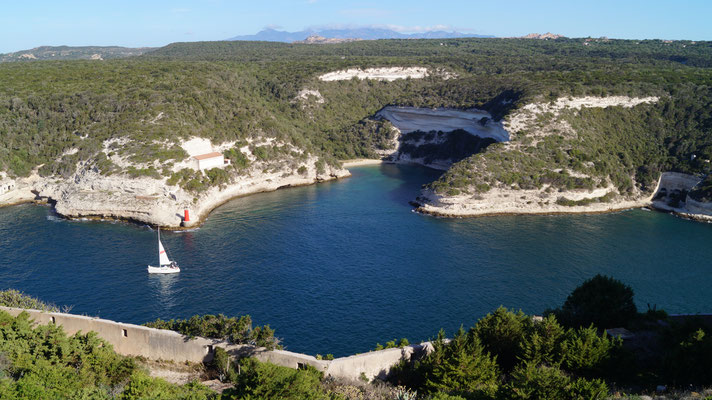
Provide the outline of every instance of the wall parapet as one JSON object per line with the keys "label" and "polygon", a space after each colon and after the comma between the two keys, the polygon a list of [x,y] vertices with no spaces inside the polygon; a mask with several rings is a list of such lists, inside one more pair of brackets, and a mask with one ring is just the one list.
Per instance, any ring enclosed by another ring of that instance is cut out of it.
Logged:
{"label": "wall parapet", "polygon": [[282,350],[272,350],[250,345],[233,345],[224,341],[199,337],[191,338],[174,331],[152,328],[93,317],[62,313],[0,306],[0,310],[16,316],[23,312],[27,313],[36,325],[45,324],[55,324],[61,326],[68,335],[93,331],[112,346],[117,353],[126,356],[139,356],[154,360],[162,360],[198,363],[212,360],[215,347],[223,347],[233,358],[254,357],[261,361],[292,368],[303,368],[308,365],[314,367],[328,376],[352,379],[359,379],[363,374],[370,379],[376,378],[385,379],[393,366],[403,358],[409,359],[415,355],[417,357],[430,351],[433,345],[428,342],[397,348],[386,349],[337,358],[333,360],[318,360],[314,356]]}

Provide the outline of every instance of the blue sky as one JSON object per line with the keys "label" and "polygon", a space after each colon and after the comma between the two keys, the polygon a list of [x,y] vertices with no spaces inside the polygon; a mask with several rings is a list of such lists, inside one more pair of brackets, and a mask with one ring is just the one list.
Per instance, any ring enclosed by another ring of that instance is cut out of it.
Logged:
{"label": "blue sky", "polygon": [[339,1],[333,0],[265,0],[259,1],[227,0],[175,0],[171,1],[99,0],[88,1],[0,0],[0,54],[45,45],[117,45],[133,47],[159,46],[178,41],[219,40],[242,34],[252,34],[268,26],[291,31],[317,26],[359,26],[368,25],[389,26],[405,32],[439,29],[454,30],[499,36],[520,36],[528,33],[549,31],[571,37],[602,36],[637,39],[655,38],[672,39],[712,40],[712,0],[645,1],[634,0],[558,1],[505,0],[501,1],[457,0],[380,0]]}

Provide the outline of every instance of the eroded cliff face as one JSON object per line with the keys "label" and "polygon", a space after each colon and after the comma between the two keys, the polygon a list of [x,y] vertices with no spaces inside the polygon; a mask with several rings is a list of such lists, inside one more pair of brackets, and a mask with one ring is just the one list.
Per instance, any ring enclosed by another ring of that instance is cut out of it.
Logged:
{"label": "eroded cliff face", "polygon": [[[7,204],[36,200],[45,200],[53,203],[57,213],[68,218],[93,218],[130,220],[168,228],[174,228],[195,226],[204,220],[212,209],[235,197],[253,193],[275,190],[283,187],[303,185],[350,176],[346,169],[329,166],[318,158],[302,152],[290,145],[269,141],[272,145],[285,147],[280,155],[270,160],[263,160],[251,153],[250,146],[257,148],[268,143],[256,141],[239,149],[249,165],[238,170],[226,168],[222,171],[223,181],[197,191],[184,188],[166,177],[130,176],[126,173],[102,174],[91,161],[77,163],[75,172],[68,178],[58,177],[41,177],[35,173],[30,177],[12,181],[12,190],[0,193],[0,201]],[[182,143],[190,156],[231,147],[234,143],[213,146],[209,141],[199,138],[193,138]],[[196,171],[192,157],[181,160],[174,160],[172,171],[192,171],[194,179],[205,177],[210,171]],[[185,209],[189,210],[190,222],[183,221]],[[127,160],[116,158],[115,162],[130,164]],[[5,188],[9,187],[11,180],[4,177]]]}
{"label": "eroded cliff face", "polygon": [[698,201],[692,198],[689,194],[703,181],[703,177],[695,175],[673,172],[666,172],[662,174],[658,189],[652,200],[652,206],[657,209],[672,212],[683,217],[705,221],[712,222],[712,202]]}
{"label": "eroded cliff face", "polygon": [[[623,96],[607,97],[560,98],[552,102],[533,103],[525,105],[506,117],[502,125],[509,141],[500,145],[495,149],[493,158],[499,160],[504,170],[495,175],[483,158],[470,159],[468,164],[460,166],[473,178],[468,181],[473,186],[439,191],[432,187],[425,189],[417,200],[421,212],[445,216],[468,216],[502,214],[604,212],[615,210],[650,205],[656,189],[643,191],[634,184],[624,193],[605,176],[589,174],[571,169],[564,162],[553,166],[550,171],[543,167],[535,167],[538,173],[549,174],[551,183],[544,183],[539,186],[523,187],[493,177],[507,177],[507,172],[518,173],[518,164],[536,161],[526,157],[528,151],[544,145],[551,146],[555,142],[566,151],[566,140],[579,140],[578,133],[566,119],[561,118],[561,114],[575,112],[584,108],[630,107],[657,102],[658,97],[632,98]],[[573,182],[570,189],[555,186],[553,181],[558,179]],[[595,160],[581,169],[592,171]],[[558,141],[550,141],[549,137],[557,137]]]}
{"label": "eroded cliff face", "polygon": [[460,110],[443,108],[439,109],[388,106],[377,113],[375,117],[390,121],[396,133],[392,149],[384,154],[390,162],[415,163],[437,169],[446,170],[454,163],[481,151],[491,144],[509,140],[509,134],[500,122],[494,121],[488,112],[476,109]]}

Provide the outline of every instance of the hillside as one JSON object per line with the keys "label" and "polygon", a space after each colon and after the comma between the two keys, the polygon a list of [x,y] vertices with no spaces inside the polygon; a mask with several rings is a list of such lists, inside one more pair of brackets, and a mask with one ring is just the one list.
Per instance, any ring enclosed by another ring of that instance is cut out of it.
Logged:
{"label": "hillside", "polygon": [[42,46],[36,48],[9,53],[0,54],[0,62],[24,61],[43,60],[102,60],[138,56],[154,49],[149,47],[139,48],[130,48],[114,46]]}
{"label": "hillside", "polygon": [[[470,140],[448,141],[444,131],[436,141],[414,151],[412,139],[407,147],[427,160],[427,151],[435,152],[449,171],[425,190],[422,202],[437,206],[452,200],[476,202],[492,189],[550,191],[556,207],[574,203],[645,198],[651,193],[662,171],[706,174],[712,154],[711,116],[712,42],[559,39],[553,40],[501,39],[388,40],[319,45],[254,42],[219,42],[175,43],[134,58],[102,62],[70,61],[0,64],[0,135],[0,170],[6,173],[5,181],[57,202],[64,215],[123,217],[172,226],[181,222],[177,216],[183,208],[197,209],[202,218],[211,208],[232,196],[345,176],[337,160],[397,154],[401,136],[387,119],[376,115],[387,105],[461,110],[474,109],[489,113],[479,124],[503,123],[509,129],[510,141],[486,145]],[[186,143],[195,138],[208,139],[208,148],[221,151],[233,162],[229,167],[202,172],[191,169]],[[589,97],[605,102],[614,95],[629,100],[607,107],[551,107]],[[446,157],[441,142],[458,149],[457,157]],[[655,98],[627,108],[624,102]],[[114,213],[115,204],[127,204],[125,211]],[[155,217],[159,208],[173,217]],[[577,196],[579,190],[596,194]],[[0,192],[0,202],[10,202]]]}

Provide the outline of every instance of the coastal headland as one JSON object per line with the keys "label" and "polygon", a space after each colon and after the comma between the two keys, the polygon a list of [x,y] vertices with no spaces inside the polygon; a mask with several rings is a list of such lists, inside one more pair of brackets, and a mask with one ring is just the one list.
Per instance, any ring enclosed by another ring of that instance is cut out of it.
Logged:
{"label": "coastal headland", "polygon": [[[706,66],[712,59],[707,42],[608,40],[600,42],[565,38],[537,41],[513,38],[493,40],[475,39],[346,42],[327,45],[232,42],[176,43],[122,60],[2,63],[0,74],[0,206],[32,201],[51,203],[59,215],[69,218],[124,219],[171,229],[193,228],[206,219],[212,209],[234,197],[348,177],[347,167],[375,162],[416,163],[445,172],[413,196],[419,212],[448,217],[509,214],[593,213],[648,206],[700,219],[710,216],[712,143],[709,133],[710,72]],[[692,184],[678,190],[668,188],[669,172],[687,174]]]}

